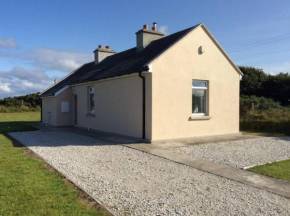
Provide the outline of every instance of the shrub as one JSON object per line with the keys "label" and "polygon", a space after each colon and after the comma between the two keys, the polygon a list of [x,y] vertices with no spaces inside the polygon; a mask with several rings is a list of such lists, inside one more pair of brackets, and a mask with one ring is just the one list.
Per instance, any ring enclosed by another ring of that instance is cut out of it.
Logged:
{"label": "shrub", "polygon": [[240,124],[240,128],[242,131],[255,132],[277,133],[281,133],[286,135],[290,135],[290,121],[280,121],[282,122],[274,121],[241,121]]}
{"label": "shrub", "polygon": [[252,104],[254,104],[254,108],[260,110],[278,109],[282,109],[283,108],[280,104],[279,102],[276,102],[272,99],[263,97],[259,97],[252,95],[253,96],[241,95],[240,102],[240,104],[241,108],[250,110],[251,108],[252,110]]}
{"label": "shrub", "polygon": [[19,111],[22,112],[27,112],[31,110],[28,106],[24,105],[22,105],[19,107]]}
{"label": "shrub", "polygon": [[241,96],[240,103],[240,107],[241,107],[240,111],[241,115],[240,122],[240,129],[246,131],[257,132],[278,133],[282,133],[290,136],[290,107],[284,107],[280,105],[281,104],[274,101],[274,100],[262,97],[250,96]]}
{"label": "shrub", "polygon": [[0,106],[0,113],[6,113],[21,112],[39,112],[40,110],[40,106],[34,107],[36,108],[31,108],[25,105],[21,105],[20,107],[8,107],[1,105]]}

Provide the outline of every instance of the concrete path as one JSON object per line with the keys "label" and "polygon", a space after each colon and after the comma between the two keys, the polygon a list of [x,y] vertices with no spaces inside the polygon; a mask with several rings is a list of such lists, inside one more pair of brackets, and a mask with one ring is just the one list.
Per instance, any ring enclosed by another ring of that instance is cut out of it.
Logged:
{"label": "concrete path", "polygon": [[191,156],[182,154],[171,150],[166,148],[167,146],[160,145],[138,144],[126,144],[125,146],[158,156],[182,164],[187,165],[191,167],[229,179],[248,185],[250,185],[285,197],[290,198],[290,182],[283,181],[257,174],[244,170],[237,169],[229,166],[208,161],[209,160],[199,159],[194,158]]}
{"label": "concrete path", "polygon": [[273,162],[278,161],[285,160],[290,158],[290,137],[285,136],[283,137],[259,137],[251,139],[246,139],[230,141],[221,141],[217,143],[211,142],[206,143],[201,145],[193,145],[182,147],[171,147],[170,149],[178,153],[185,154],[194,158],[204,159],[212,162],[226,165],[231,166],[237,168],[241,168],[246,169],[246,168]]}

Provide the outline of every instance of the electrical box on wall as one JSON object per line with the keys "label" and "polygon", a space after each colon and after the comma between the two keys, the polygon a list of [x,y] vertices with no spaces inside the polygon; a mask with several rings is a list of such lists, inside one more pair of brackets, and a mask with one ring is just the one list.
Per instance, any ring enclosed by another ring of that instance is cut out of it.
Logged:
{"label": "electrical box on wall", "polygon": [[69,102],[67,101],[62,101],[61,104],[61,112],[65,113],[68,112],[69,112]]}

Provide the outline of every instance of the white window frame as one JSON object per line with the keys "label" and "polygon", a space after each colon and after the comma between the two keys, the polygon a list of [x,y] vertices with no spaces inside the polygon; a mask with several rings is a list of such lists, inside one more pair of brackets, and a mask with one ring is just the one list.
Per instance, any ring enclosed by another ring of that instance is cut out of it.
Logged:
{"label": "white window frame", "polygon": [[[208,95],[209,87],[209,82],[205,80],[192,80],[191,84],[192,88],[193,91],[193,89],[200,90],[205,90],[205,96],[206,94],[205,103],[205,113],[193,113],[193,110],[192,112],[192,116],[207,116],[208,114],[208,101],[209,93]],[[207,85],[204,87],[194,87],[193,85],[194,81],[196,83],[201,82],[199,83],[204,83]],[[193,108],[194,107],[191,107],[191,111]],[[192,94],[192,90],[191,93]],[[192,97],[192,95],[190,96]]]}
{"label": "white window frame", "polygon": [[88,89],[88,111],[90,114],[94,114],[95,113],[95,105],[94,103],[94,108],[92,111],[91,108],[91,94],[94,94],[95,97],[95,87],[93,86],[89,86]]}

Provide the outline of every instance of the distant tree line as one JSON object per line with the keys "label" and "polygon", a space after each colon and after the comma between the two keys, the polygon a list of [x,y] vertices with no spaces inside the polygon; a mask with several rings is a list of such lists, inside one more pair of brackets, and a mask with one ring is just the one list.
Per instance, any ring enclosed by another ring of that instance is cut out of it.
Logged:
{"label": "distant tree line", "polygon": [[24,96],[9,97],[2,99],[0,99],[0,112],[16,112],[35,111],[39,111],[40,109],[40,104],[41,102],[39,98],[39,93],[34,93],[32,94],[28,94]]}
{"label": "distant tree line", "polygon": [[240,88],[240,92],[242,96],[251,96],[262,97],[274,100],[274,101],[279,103],[283,106],[290,106],[290,73],[281,73],[274,75],[267,74],[261,69],[256,68],[252,67],[240,66],[240,69],[244,74],[241,81]]}

